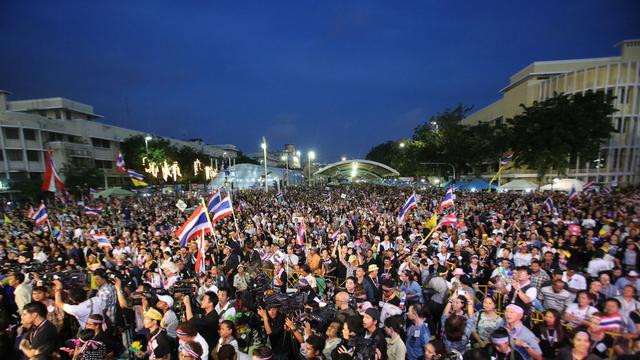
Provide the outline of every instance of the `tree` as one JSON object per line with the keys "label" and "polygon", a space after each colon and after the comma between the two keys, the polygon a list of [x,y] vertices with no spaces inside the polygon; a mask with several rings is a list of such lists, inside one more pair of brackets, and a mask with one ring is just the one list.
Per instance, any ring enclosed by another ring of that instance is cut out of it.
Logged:
{"label": "tree", "polygon": [[61,172],[64,176],[65,189],[73,194],[86,193],[89,188],[95,188],[104,185],[104,172],[87,162],[67,161],[62,167]]}
{"label": "tree", "polygon": [[555,93],[553,97],[540,102],[535,102],[530,106],[521,105],[523,113],[508,120],[513,132],[511,144],[515,157],[517,166],[526,166],[531,169],[535,169],[540,180],[552,168],[563,174],[569,165],[569,160],[578,156],[584,159],[594,159],[597,155],[601,144],[609,138],[613,128],[609,116],[617,110],[612,105],[614,97],[601,91],[595,92],[590,90],[583,94],[569,95]]}

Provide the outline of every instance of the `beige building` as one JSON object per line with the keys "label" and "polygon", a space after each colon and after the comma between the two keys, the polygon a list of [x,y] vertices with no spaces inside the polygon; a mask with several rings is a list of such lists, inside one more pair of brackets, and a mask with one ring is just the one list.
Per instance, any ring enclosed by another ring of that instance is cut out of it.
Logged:
{"label": "beige building", "polygon": [[[640,180],[640,129],[639,125],[640,103],[640,39],[622,41],[617,46],[621,52],[620,56],[600,58],[534,62],[512,76],[508,85],[500,90],[502,97],[497,101],[467,117],[462,123],[472,125],[481,122],[500,122],[521,112],[520,104],[530,105],[535,101],[541,101],[553,96],[554,92],[570,94],[591,90],[598,91],[605,91],[616,96],[614,107],[620,111],[610,116],[615,130],[606,146],[602,146],[599,159],[576,159],[575,163],[567,172],[568,177],[608,184],[616,181],[620,184],[637,184]],[[504,173],[503,180],[511,178],[536,178],[535,172],[523,169],[512,169]],[[553,171],[545,180],[549,184],[556,175]],[[494,169],[486,172],[486,176],[493,176]]]}
{"label": "beige building", "polygon": [[[0,90],[0,192],[8,191],[12,182],[33,178],[42,178],[45,169],[43,152],[47,149],[52,149],[54,161],[59,171],[65,162],[75,160],[89,162],[99,168],[103,169],[109,186],[124,184],[127,180],[115,165],[115,159],[120,149],[120,145],[125,138],[137,135],[149,136],[149,134],[135,130],[127,129],[110,125],[100,122],[101,116],[95,113],[92,106],[60,97],[30,100],[8,101],[9,92]],[[207,145],[200,141],[184,141],[164,137],[176,146],[188,146],[204,153],[208,158],[208,162],[215,167],[234,164],[239,150],[233,145]]]}

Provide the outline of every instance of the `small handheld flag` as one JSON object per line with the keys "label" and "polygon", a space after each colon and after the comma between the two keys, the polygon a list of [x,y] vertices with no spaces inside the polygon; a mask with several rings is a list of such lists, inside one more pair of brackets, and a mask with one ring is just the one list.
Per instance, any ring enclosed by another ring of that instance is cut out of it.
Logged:
{"label": "small handheld flag", "polygon": [[297,231],[296,238],[296,245],[302,246],[305,244],[306,240],[306,235],[304,218],[302,218]]}
{"label": "small handheld flag", "polygon": [[112,248],[111,240],[104,234],[89,234],[88,236],[94,240],[97,243],[98,247],[105,248]]}
{"label": "small handheld flag", "polygon": [[47,221],[48,217],[48,214],[46,208],[44,204],[41,204],[39,208],[35,211],[35,213],[33,217],[34,220],[36,225],[40,225]]}
{"label": "small handheld flag", "polygon": [[575,186],[572,186],[572,187],[569,193],[568,192],[567,202],[569,205],[573,202],[577,200],[579,195],[576,189],[575,190]]}
{"label": "small handheld flag", "polygon": [[86,216],[96,216],[100,214],[100,212],[102,212],[104,208],[101,204],[100,206],[94,207],[85,206],[84,208],[84,212]]}
{"label": "small handheld flag", "polygon": [[549,197],[544,201],[544,205],[547,210],[547,211],[551,212],[553,210],[554,206],[554,205],[553,201],[551,197]]}
{"label": "small handheld flag", "polygon": [[405,203],[400,212],[398,218],[400,220],[403,222],[407,220],[405,219],[407,218],[410,211],[417,208],[417,203],[415,193],[414,191]]}
{"label": "small handheld flag", "polygon": [[125,165],[124,159],[123,156],[121,152],[119,152],[116,158],[116,165],[122,172],[126,172],[127,171]]}
{"label": "small handheld flag", "polygon": [[449,207],[454,205],[454,196],[453,189],[449,188],[446,193],[440,205],[440,210],[443,210]]}
{"label": "small handheld flag", "polygon": [[456,213],[452,213],[450,214],[444,215],[441,220],[437,227],[446,226],[457,226],[459,222]]}

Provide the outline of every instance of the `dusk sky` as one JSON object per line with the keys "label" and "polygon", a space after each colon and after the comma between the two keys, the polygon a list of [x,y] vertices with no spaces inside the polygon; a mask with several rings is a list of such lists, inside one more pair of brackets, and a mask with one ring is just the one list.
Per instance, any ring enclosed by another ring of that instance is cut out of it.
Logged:
{"label": "dusk sky", "polygon": [[508,83],[508,77],[533,61],[615,56],[620,52],[613,46],[622,39],[640,38],[640,0],[600,1],[288,1],[27,1],[4,1],[0,9],[0,88],[13,92],[11,100],[59,96],[91,104],[106,123],[176,138],[202,137],[207,143],[237,145],[243,152],[257,152],[262,135],[266,136],[271,149],[281,149],[284,143],[293,143],[304,152],[313,148],[322,162],[336,161],[341,156],[364,157],[369,149],[380,142],[411,136],[414,127],[436,113],[461,102],[479,109],[500,97],[498,91]]}

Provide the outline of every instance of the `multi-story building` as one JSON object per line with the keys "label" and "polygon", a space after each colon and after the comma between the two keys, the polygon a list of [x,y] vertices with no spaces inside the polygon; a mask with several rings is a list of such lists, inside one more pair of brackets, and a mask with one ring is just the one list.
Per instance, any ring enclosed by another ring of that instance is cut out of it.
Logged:
{"label": "multi-story building", "polygon": [[[9,92],[0,90],[0,191],[8,191],[12,182],[33,178],[42,178],[45,169],[43,152],[48,149],[52,150],[54,161],[59,170],[67,161],[81,161],[88,162],[104,170],[108,186],[124,184],[125,178],[115,165],[115,159],[123,141],[130,136],[141,135],[146,137],[151,135],[140,131],[113,126],[100,122],[101,116],[95,113],[92,106],[60,97],[53,98],[13,101],[8,101]],[[184,141],[164,137],[176,146],[189,146],[209,157],[210,164],[216,166],[227,163],[234,164],[239,150],[233,145],[208,145],[200,141]]]}
{"label": "multi-story building", "polygon": [[[606,145],[601,147],[599,159],[577,159],[566,172],[569,177],[601,183],[637,184],[640,180],[640,128],[639,124],[640,104],[640,39],[622,41],[618,45],[621,51],[620,56],[599,58],[534,62],[512,76],[508,85],[500,91],[503,97],[490,105],[472,114],[463,120],[463,124],[472,125],[482,122],[500,122],[519,114],[522,110],[520,104],[530,106],[535,101],[540,101],[550,98],[556,93],[574,94],[590,90],[607,92],[617,97],[613,105],[618,111],[610,117],[615,129]],[[502,178],[536,178],[535,172],[524,169],[511,169],[504,174]],[[548,184],[557,175],[555,170],[545,179]],[[492,176],[496,169],[487,169],[487,176]]]}
{"label": "multi-story building", "polygon": [[[301,169],[301,155],[300,151],[297,151],[294,144],[285,144],[283,151],[267,151],[267,165],[275,167],[287,167],[291,169]],[[262,150],[256,152],[247,154],[248,157],[256,161],[260,164],[264,164],[264,154]]]}

